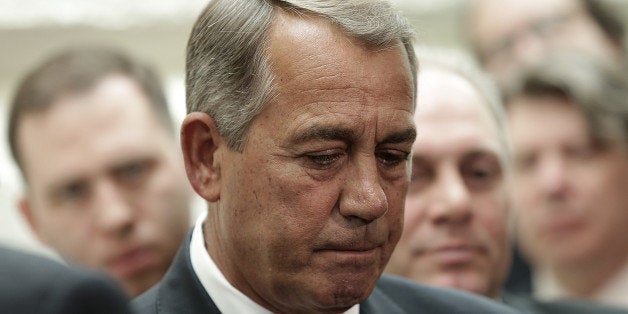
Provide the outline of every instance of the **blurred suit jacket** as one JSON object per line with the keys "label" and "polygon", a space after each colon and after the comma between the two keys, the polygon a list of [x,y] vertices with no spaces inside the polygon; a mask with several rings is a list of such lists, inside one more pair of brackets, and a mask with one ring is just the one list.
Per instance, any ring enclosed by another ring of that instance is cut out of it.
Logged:
{"label": "blurred suit jacket", "polygon": [[101,275],[86,271],[72,268],[47,258],[34,255],[7,248],[0,247],[0,313],[43,313],[50,314],[73,313],[118,313],[122,314],[131,313],[127,296],[113,281]]}
{"label": "blurred suit jacket", "polygon": [[628,314],[628,310],[597,303],[589,302],[582,300],[567,300],[543,301],[535,299],[529,296],[512,294],[513,293],[504,293],[501,298],[505,304],[517,309],[523,313],[538,314]]}

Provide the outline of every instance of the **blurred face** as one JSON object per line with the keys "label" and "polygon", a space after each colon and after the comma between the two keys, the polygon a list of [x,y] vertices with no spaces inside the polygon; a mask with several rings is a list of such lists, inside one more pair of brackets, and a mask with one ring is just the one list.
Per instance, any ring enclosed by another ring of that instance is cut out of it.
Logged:
{"label": "blurred face", "polygon": [[628,154],[625,149],[617,147],[601,150],[595,149],[591,143],[585,118],[575,106],[563,99],[546,96],[513,99],[509,112],[515,157],[515,195],[518,214],[519,239],[526,254],[542,266],[548,266],[555,269],[593,265],[609,258],[623,260],[628,253],[628,239],[624,231],[628,223],[628,195],[625,190],[628,185]]}
{"label": "blurred face", "polygon": [[603,30],[586,11],[581,1],[569,0],[481,0],[474,8],[472,19],[472,36],[479,53],[487,70],[493,74],[500,83],[508,83],[515,79],[525,67],[533,65],[549,52],[560,49],[575,50],[590,54],[605,59],[619,58],[619,46],[606,36]]}
{"label": "blurred face", "polygon": [[69,260],[86,266],[104,270],[118,280],[131,295],[137,295],[157,282],[167,269],[188,228],[188,213],[187,202],[189,190],[178,153],[176,141],[150,111],[148,101],[135,83],[122,76],[110,76],[85,93],[65,96],[57,100],[47,112],[27,115],[19,127],[18,134],[26,178],[29,185],[27,198],[21,205],[38,237]]}
{"label": "blurred face", "polygon": [[436,69],[423,69],[419,77],[419,95],[417,111],[414,117],[418,132],[417,140],[413,146],[413,165],[412,178],[406,200],[404,232],[390,261],[387,271],[427,284],[461,289],[491,297],[497,297],[510,265],[509,240],[507,232],[507,207],[502,165],[503,150],[498,138],[498,131],[482,98],[470,83],[456,74]]}
{"label": "blurred face", "polygon": [[270,65],[275,77],[277,95],[254,120],[249,131],[243,152],[223,151],[220,167],[221,188],[218,208],[210,210],[207,230],[212,230],[208,240],[210,253],[232,284],[260,304],[271,310],[281,312],[340,312],[367,298],[373,289],[402,231],[404,199],[410,172],[409,153],[416,134],[413,122],[412,83],[406,52],[400,44],[392,48],[372,51],[354,44],[341,31],[317,18],[303,20],[287,15],[279,15],[270,37]]}

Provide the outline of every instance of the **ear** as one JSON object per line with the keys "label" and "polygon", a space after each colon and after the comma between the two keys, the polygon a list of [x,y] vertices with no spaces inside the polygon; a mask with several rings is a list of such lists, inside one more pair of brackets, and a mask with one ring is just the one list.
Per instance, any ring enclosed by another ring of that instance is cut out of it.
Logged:
{"label": "ear", "polygon": [[39,241],[43,243],[46,243],[40,232],[39,225],[35,216],[32,210],[29,202],[27,198],[21,198],[18,204],[18,206],[23,217],[29,226],[32,232]]}
{"label": "ear", "polygon": [[218,131],[214,119],[207,114],[199,112],[194,112],[187,115],[182,123],[181,132],[181,143],[187,177],[195,191],[203,198],[211,203],[220,200],[221,159],[220,152],[227,147]]}

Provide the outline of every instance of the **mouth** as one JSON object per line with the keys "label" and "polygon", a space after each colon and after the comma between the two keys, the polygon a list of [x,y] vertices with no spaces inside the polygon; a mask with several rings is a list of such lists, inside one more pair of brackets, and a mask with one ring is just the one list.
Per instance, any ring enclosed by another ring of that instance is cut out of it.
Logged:
{"label": "mouth", "polygon": [[468,244],[452,244],[450,245],[446,245],[438,246],[427,250],[421,251],[417,254],[426,254],[437,260],[439,264],[448,267],[458,267],[467,265],[473,263],[475,259],[476,259],[485,252],[484,248],[478,245]]}
{"label": "mouth", "polygon": [[382,250],[382,245],[332,245],[323,247],[323,248],[314,250],[314,253],[330,259],[336,264],[344,264],[356,266],[371,264],[378,259]]}
{"label": "mouth", "polygon": [[573,218],[557,218],[549,221],[543,225],[543,231],[547,234],[551,236],[561,236],[570,235],[578,231],[585,226],[581,220]]}
{"label": "mouth", "polygon": [[156,255],[152,250],[145,248],[135,248],[133,249],[129,249],[109,260],[106,265],[107,269],[114,274],[115,277],[128,278],[144,272],[154,266],[157,260]]}

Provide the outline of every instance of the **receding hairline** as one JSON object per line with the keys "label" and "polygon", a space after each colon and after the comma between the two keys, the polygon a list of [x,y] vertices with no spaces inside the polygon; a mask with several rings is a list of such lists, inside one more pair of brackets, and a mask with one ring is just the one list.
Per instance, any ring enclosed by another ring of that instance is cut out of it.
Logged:
{"label": "receding hairline", "polygon": [[[304,25],[303,21],[312,21],[312,23],[307,23],[313,28],[328,28],[332,34],[339,34],[338,39],[347,40],[351,46],[359,47],[370,53],[376,53],[382,51],[398,48],[403,54],[402,63],[407,66],[409,82],[412,83],[412,76],[409,52],[404,45],[401,38],[397,38],[384,45],[373,45],[347,32],[342,26],[335,23],[324,16],[314,12],[310,12],[304,13],[299,11],[287,10],[281,7],[277,7],[275,13],[269,27],[265,40],[264,53],[269,57],[268,61],[274,61],[275,56],[270,53],[270,45],[273,43],[284,43],[276,39],[276,35],[284,35],[285,27],[280,29],[280,23],[286,22],[286,24],[297,23]],[[416,89],[413,85],[408,87]],[[290,43],[291,47],[296,43]]]}

